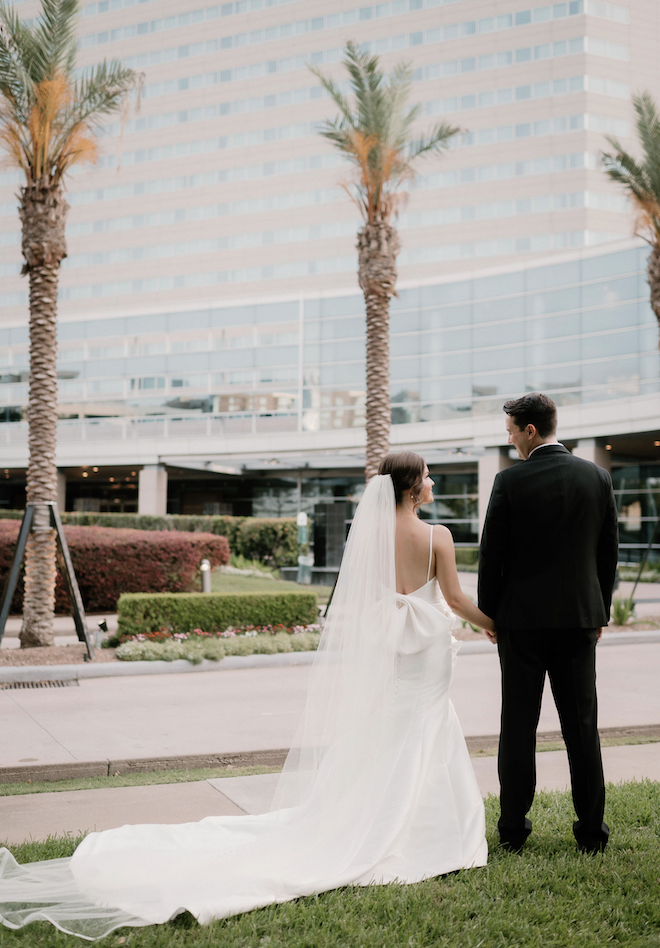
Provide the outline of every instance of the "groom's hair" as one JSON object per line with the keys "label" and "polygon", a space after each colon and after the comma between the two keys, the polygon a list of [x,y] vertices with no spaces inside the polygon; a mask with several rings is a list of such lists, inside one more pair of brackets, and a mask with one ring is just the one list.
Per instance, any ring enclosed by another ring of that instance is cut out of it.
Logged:
{"label": "groom's hair", "polygon": [[389,454],[384,457],[379,465],[378,474],[391,476],[395,493],[395,500],[398,506],[401,502],[404,492],[409,491],[413,494],[413,501],[417,500],[421,494],[426,463],[421,456],[413,452],[404,451]]}
{"label": "groom's hair", "polygon": [[533,425],[542,439],[556,433],[557,423],[557,409],[555,403],[549,396],[535,392],[507,401],[503,407],[504,412],[512,417],[517,427],[522,430],[529,424]]}

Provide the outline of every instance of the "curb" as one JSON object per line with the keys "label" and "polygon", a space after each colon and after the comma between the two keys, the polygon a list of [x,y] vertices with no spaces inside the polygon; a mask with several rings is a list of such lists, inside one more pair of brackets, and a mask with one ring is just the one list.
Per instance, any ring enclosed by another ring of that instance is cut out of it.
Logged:
{"label": "curb", "polygon": [[[208,672],[257,668],[270,668],[313,664],[315,651],[245,656],[229,656],[218,662],[207,660],[195,665],[186,660],[164,661],[145,661],[90,664],[35,666],[0,666],[0,684],[45,681],[66,681],[99,678]],[[632,632],[605,633],[599,647],[621,645],[648,644],[660,643],[660,630]],[[497,648],[489,642],[472,640],[460,642],[459,655],[480,654],[495,654]]]}
{"label": "curb", "polygon": [[184,659],[172,661],[143,661],[100,664],[52,665],[46,666],[0,666],[0,683],[47,681],[65,681],[83,679],[166,674],[195,673],[252,668],[295,666],[312,664],[315,651],[305,652],[280,653],[271,655],[229,656],[219,662],[204,660],[196,665]]}
{"label": "curb", "polygon": [[[650,644],[660,643],[660,630],[650,630],[648,631],[605,633],[597,648],[621,645]],[[494,654],[496,647],[489,642],[472,640],[461,642],[459,654],[480,654],[485,653]]]}
{"label": "curb", "polygon": [[97,776],[114,776],[139,773],[210,768],[234,768],[255,766],[282,767],[288,753],[288,749],[275,749],[258,751],[217,754],[199,754],[116,760],[84,761],[65,762],[58,764],[50,764],[6,767],[0,768],[0,784],[24,782],[48,782],[83,778]]}
{"label": "curb", "polygon": [[[208,768],[218,768],[227,769],[252,766],[283,767],[289,749],[273,749],[256,751],[183,755],[114,760],[86,761],[69,761],[57,764],[13,766],[0,768],[0,785],[19,782],[51,782],[97,776],[113,776],[130,774]],[[606,738],[646,737],[652,739],[660,739],[660,724],[599,728],[601,739]],[[497,753],[499,734],[491,735],[466,735],[465,740],[471,756]],[[537,744],[557,743],[564,740],[560,731],[537,732]]]}

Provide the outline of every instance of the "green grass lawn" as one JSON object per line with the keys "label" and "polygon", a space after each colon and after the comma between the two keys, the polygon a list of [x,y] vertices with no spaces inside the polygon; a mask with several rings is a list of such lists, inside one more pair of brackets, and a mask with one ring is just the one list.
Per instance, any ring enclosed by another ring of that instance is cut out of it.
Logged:
{"label": "green grass lawn", "polygon": [[[611,844],[604,855],[588,856],[577,853],[571,832],[573,813],[569,793],[539,793],[533,808],[534,831],[522,856],[508,855],[497,846],[495,828],[497,801],[491,796],[487,801],[488,832],[491,854],[487,868],[456,873],[415,885],[342,889],[279,906],[268,907],[201,928],[188,914],[166,925],[145,929],[124,929],[109,936],[102,944],[132,948],[343,948],[600,948],[619,945],[628,948],[659,948],[660,937],[660,784],[648,781],[609,787],[606,817],[612,828]],[[41,922],[18,932],[0,931],[0,947],[63,948],[76,942]],[[12,848],[20,862],[66,855],[74,850],[75,840],[53,839]]]}
{"label": "green grass lawn", "polygon": [[317,592],[319,604],[326,603],[332,588],[328,586],[319,586],[315,585],[305,586],[293,582],[281,580],[274,580],[253,576],[245,576],[225,574],[215,570],[212,575],[212,586],[213,592],[241,593],[286,592]]}

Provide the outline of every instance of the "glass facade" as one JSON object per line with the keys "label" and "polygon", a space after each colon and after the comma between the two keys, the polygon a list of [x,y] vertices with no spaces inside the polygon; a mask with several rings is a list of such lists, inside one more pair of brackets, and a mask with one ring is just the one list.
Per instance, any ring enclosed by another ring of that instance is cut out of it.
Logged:
{"label": "glass facade", "polygon": [[[61,439],[179,438],[200,435],[258,435],[268,432],[317,431],[363,427],[365,404],[365,321],[363,297],[358,293],[60,323],[58,355]],[[391,305],[391,374],[392,422],[396,425],[478,416],[500,411],[503,400],[526,391],[545,390],[561,405],[587,403],[657,392],[660,386],[656,320],[649,306],[645,247],[630,247],[612,252],[579,256],[556,263],[403,288]],[[0,330],[0,418],[8,423],[24,420],[27,401],[28,358],[27,327]],[[26,428],[20,424],[4,437],[21,440]]]}
{"label": "glass facade", "polygon": [[[651,542],[660,511],[660,464],[647,464],[645,465],[629,465],[613,470],[612,475],[619,516],[620,562],[639,562],[645,549]],[[660,536],[656,535],[648,556],[648,562],[656,564],[660,561]]]}

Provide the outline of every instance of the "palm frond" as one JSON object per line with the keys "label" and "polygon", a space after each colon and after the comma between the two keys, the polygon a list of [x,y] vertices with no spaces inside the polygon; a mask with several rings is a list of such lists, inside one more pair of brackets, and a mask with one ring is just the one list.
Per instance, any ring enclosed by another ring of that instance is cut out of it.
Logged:
{"label": "palm frond", "polygon": [[125,121],[130,91],[137,88],[139,94],[143,77],[117,62],[103,62],[77,81],[73,79],[77,47],[76,27],[79,11],[79,0],[41,0],[41,14],[33,28],[21,23],[14,11],[0,1],[0,139],[6,152],[6,161],[23,169],[28,180],[38,180],[45,176],[55,185],[73,165],[82,161],[95,161],[99,153],[94,127],[97,116],[123,110]]}
{"label": "palm frond", "polygon": [[644,162],[645,172],[651,187],[656,197],[660,197],[660,119],[654,102],[649,93],[646,92],[638,96],[633,96],[633,103],[637,117],[636,124],[638,134],[644,154]]}
{"label": "palm frond", "polygon": [[636,116],[636,128],[643,155],[642,159],[637,159],[627,152],[616,138],[608,137],[607,141],[614,151],[601,154],[601,163],[606,173],[611,180],[624,187],[630,196],[636,211],[635,233],[654,243],[660,243],[660,118],[653,99],[648,91],[632,97]]}
{"label": "palm frond", "polygon": [[34,39],[29,29],[21,22],[13,9],[0,4],[0,96],[9,101],[18,121],[26,120],[30,106],[30,99],[33,82],[27,64],[34,53]]}
{"label": "palm frond", "polygon": [[79,0],[41,0],[42,9],[34,29],[34,36],[36,43],[36,50],[31,70],[34,81],[38,83],[54,73],[62,74],[69,78],[74,69],[77,46],[76,30],[79,13]]}
{"label": "palm frond", "polygon": [[338,107],[343,120],[350,123],[352,120],[352,112],[348,101],[341,91],[340,87],[330,79],[324,75],[322,71],[316,66],[309,66],[310,71],[317,77],[330,96]]}
{"label": "palm frond", "polygon": [[350,41],[345,48],[344,65],[350,78],[352,98],[345,96],[339,86],[318,68],[310,67],[339,110],[339,115],[320,124],[319,133],[333,144],[354,165],[356,176],[354,182],[342,184],[366,220],[390,220],[402,196],[399,192],[404,182],[415,177],[414,162],[424,154],[439,154],[460,130],[446,123],[439,123],[425,134],[415,136],[413,129],[421,114],[421,105],[409,105],[413,77],[410,64],[400,62],[388,76],[381,71],[378,57],[367,53]]}
{"label": "palm frond", "polygon": [[437,124],[427,133],[411,140],[408,146],[408,161],[412,161],[424,154],[438,154],[446,150],[450,145],[453,138],[463,130],[460,127],[451,125],[445,121]]}
{"label": "palm frond", "polygon": [[75,99],[74,112],[77,121],[85,121],[92,116],[116,112],[127,99],[129,92],[136,88],[138,92],[138,105],[143,76],[115,61],[103,62],[74,84],[74,95]]}

